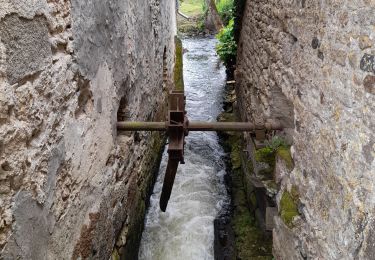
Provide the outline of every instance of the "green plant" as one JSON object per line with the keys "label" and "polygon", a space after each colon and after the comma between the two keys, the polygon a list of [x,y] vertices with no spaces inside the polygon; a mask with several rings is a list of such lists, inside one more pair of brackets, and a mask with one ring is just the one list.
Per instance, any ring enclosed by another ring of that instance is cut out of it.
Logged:
{"label": "green plant", "polygon": [[255,156],[256,154],[256,160],[260,162],[264,162],[269,164],[272,168],[275,164],[275,156],[280,150],[282,154],[289,150],[289,148],[285,140],[282,138],[278,136],[274,136],[270,141],[266,141],[266,147],[257,150]]}
{"label": "green plant", "polygon": [[217,9],[222,20],[224,25],[227,25],[233,17],[234,4],[234,0],[217,0],[216,3]]}
{"label": "green plant", "polygon": [[208,10],[208,8],[207,4],[205,0],[203,0],[202,5],[202,10],[204,14],[206,14]]}
{"label": "green plant", "polygon": [[288,169],[292,170],[294,166],[292,158],[290,152],[290,148],[284,139],[275,135],[270,141],[266,141],[266,147],[256,150],[255,155],[255,159],[257,162],[261,162],[265,163],[269,165],[269,167],[261,170],[260,169],[259,173],[265,176],[273,174],[276,163],[276,158],[277,156],[285,161],[286,165]]}
{"label": "green plant", "polygon": [[288,147],[288,146],[285,140],[282,138],[278,136],[274,136],[270,141],[266,141],[267,147],[269,147],[274,151],[276,151],[278,148],[283,147]]}
{"label": "green plant", "polygon": [[255,153],[255,157],[256,161],[261,162],[267,163],[271,166],[274,166],[275,162],[275,152],[272,148],[268,147],[263,147],[265,148],[258,149]]}
{"label": "green plant", "polygon": [[226,27],[225,27],[218,33],[216,37],[219,41],[219,42],[216,47],[216,50],[219,56],[224,63],[227,67],[235,63],[236,56],[237,52],[237,45],[234,39],[233,29],[234,27],[234,21],[235,20],[231,19]]}

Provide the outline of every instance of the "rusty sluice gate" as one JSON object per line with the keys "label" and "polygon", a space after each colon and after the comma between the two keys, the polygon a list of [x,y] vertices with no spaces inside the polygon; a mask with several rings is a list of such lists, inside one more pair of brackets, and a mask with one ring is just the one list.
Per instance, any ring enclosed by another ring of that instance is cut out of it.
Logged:
{"label": "rusty sluice gate", "polygon": [[264,139],[265,137],[266,130],[283,130],[281,123],[277,122],[261,124],[256,124],[248,122],[230,122],[226,123],[220,122],[205,122],[189,121],[187,117],[187,113],[185,109],[186,102],[186,98],[183,91],[174,90],[169,93],[169,103],[168,118],[166,122],[118,122],[117,127],[118,131],[166,131],[169,141],[168,152],[169,156],[160,201],[160,209],[165,212],[170,197],[178,166],[179,163],[184,164],[184,155],[185,137],[188,135],[189,131],[227,131],[250,132],[254,132],[257,139]]}

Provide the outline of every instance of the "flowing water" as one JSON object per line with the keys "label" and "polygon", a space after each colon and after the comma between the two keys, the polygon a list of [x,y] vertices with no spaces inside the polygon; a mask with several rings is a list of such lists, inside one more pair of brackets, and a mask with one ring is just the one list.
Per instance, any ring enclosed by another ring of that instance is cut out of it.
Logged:
{"label": "flowing water", "polygon": [[[166,213],[161,212],[159,208],[159,201],[168,155],[164,153],[157,181],[150,199],[150,206],[147,213],[138,259],[167,260],[214,259],[214,219],[222,208],[229,200],[224,183],[225,165],[223,158],[224,153],[218,142],[218,135],[213,132],[193,132],[186,138],[187,144],[185,148],[185,165],[180,165],[176,177]],[[185,92],[187,99],[187,109],[190,120],[216,121],[216,118],[222,109],[222,99],[226,78],[225,69],[221,64],[215,52],[216,39],[210,38],[190,38],[183,40],[183,46],[186,50],[184,57],[184,70]]]}

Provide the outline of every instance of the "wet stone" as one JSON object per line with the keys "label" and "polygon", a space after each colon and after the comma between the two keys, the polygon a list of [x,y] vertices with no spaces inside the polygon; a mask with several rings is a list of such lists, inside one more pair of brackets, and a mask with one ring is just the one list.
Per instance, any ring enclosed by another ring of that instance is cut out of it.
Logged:
{"label": "wet stone", "polygon": [[366,54],[362,57],[360,64],[360,69],[364,71],[369,72],[375,73],[375,57],[374,55]]}
{"label": "wet stone", "polygon": [[324,58],[324,53],[320,51],[318,53],[318,58],[322,60],[323,62]]}
{"label": "wet stone", "polygon": [[311,44],[313,49],[315,49],[319,48],[320,44],[319,40],[317,38],[313,38],[312,43],[313,44]]}

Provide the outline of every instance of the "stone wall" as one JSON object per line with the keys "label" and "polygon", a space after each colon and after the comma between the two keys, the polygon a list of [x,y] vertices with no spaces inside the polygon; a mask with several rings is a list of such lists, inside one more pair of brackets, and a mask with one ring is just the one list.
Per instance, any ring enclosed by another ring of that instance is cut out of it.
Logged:
{"label": "stone wall", "polygon": [[277,259],[373,259],[375,255],[375,204],[374,200],[375,184],[374,178],[375,168],[375,23],[375,0],[325,0],[321,1],[303,0],[248,0],[244,14],[238,54],[238,64],[236,73],[238,97],[243,119],[254,121],[281,120],[286,127],[285,136],[293,144],[291,149],[294,162],[294,170],[288,170],[283,166],[275,165],[280,184],[277,198],[279,213],[283,212],[281,199],[291,197],[295,201],[298,212],[291,223],[284,223],[280,217],[275,217],[274,242],[274,254]]}
{"label": "stone wall", "polygon": [[159,134],[138,133],[119,136],[116,130],[117,115],[121,100],[121,118],[131,120],[163,120],[165,95],[171,84],[174,55],[174,37],[176,33],[175,10],[175,1],[141,0],[110,1],[94,0],[0,0],[0,216],[0,259],[79,259],[86,258],[109,259],[115,244],[125,256],[129,250],[134,252],[142,224],[148,193],[153,181],[152,169],[157,163],[163,139]]}

